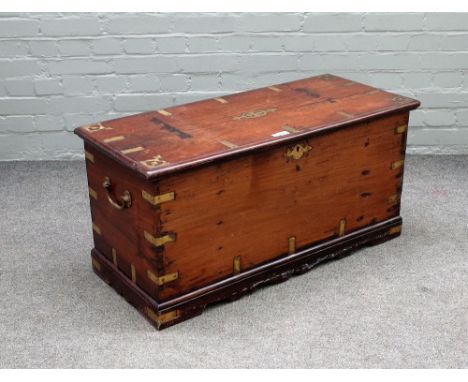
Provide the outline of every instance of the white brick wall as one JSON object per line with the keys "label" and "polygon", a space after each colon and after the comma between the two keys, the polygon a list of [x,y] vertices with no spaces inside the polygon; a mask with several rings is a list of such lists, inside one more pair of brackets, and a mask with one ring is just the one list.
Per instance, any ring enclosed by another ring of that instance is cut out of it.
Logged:
{"label": "white brick wall", "polygon": [[71,133],[79,125],[265,85],[327,72],[336,74],[420,99],[424,105],[412,115],[409,136],[409,151],[417,153],[468,153],[468,14],[302,14],[34,14],[0,14],[0,160],[39,159],[69,159],[82,157],[81,141]]}

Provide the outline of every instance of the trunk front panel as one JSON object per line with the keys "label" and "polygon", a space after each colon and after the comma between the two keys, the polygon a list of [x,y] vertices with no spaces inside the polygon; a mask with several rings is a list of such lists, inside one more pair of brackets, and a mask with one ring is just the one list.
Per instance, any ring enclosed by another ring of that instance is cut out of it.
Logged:
{"label": "trunk front panel", "polygon": [[163,260],[165,273],[178,272],[179,278],[160,289],[159,297],[163,300],[190,291],[300,249],[320,241],[343,235],[355,230],[399,215],[399,202],[401,194],[404,152],[408,113],[403,113],[317,136],[285,146],[163,178],[159,185],[161,193],[175,192],[176,200],[161,205],[159,228],[164,232],[173,232],[176,236],[176,241],[164,245]]}

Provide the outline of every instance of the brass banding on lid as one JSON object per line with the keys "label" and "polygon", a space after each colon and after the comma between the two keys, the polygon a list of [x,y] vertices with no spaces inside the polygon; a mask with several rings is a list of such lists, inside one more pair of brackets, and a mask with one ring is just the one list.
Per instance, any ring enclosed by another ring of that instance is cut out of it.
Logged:
{"label": "brass banding on lid", "polygon": [[144,148],[140,146],[135,147],[130,148],[122,150],[121,149],[121,153],[125,155],[128,154],[137,152],[145,150],[144,149]]}
{"label": "brass banding on lid", "polygon": [[123,136],[115,136],[113,137],[107,138],[102,141],[105,143],[110,143],[123,140],[126,138]]}
{"label": "brass banding on lid", "polygon": [[402,159],[391,163],[391,169],[396,169],[402,167],[404,163],[404,160]]}
{"label": "brass banding on lid", "polygon": [[220,140],[219,142],[229,148],[234,149],[232,148],[236,148],[239,146],[235,144],[226,140]]}
{"label": "brass banding on lid", "polygon": [[172,114],[166,110],[162,109],[158,110],[157,111],[157,112],[165,116],[171,116]]}
{"label": "brass banding on lid", "polygon": [[157,205],[163,203],[174,200],[175,198],[175,192],[171,192],[163,194],[157,195],[152,195],[144,190],[142,190],[142,197],[151,204],[153,205]]}
{"label": "brass banding on lid", "polygon": [[281,88],[280,90],[279,88],[274,86],[271,86],[267,88],[269,89],[276,92],[281,92]]}

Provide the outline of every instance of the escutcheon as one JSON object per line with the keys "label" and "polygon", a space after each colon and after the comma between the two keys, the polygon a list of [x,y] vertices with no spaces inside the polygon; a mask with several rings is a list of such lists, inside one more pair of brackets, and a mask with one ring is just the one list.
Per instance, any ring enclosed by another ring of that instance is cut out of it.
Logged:
{"label": "escutcheon", "polygon": [[295,146],[288,148],[285,155],[289,158],[294,158],[292,159],[298,160],[311,150],[312,150],[312,147],[307,144],[301,143],[303,144],[296,144]]}

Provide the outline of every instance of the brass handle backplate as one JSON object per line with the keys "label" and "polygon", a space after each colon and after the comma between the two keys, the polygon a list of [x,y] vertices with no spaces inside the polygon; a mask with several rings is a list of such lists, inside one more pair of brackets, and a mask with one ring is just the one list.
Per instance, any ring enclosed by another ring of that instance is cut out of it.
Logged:
{"label": "brass handle backplate", "polygon": [[115,208],[119,210],[123,210],[123,209],[131,207],[132,203],[131,195],[130,194],[128,190],[124,191],[124,192],[121,198],[121,202],[118,202],[113,199],[112,192],[112,185],[109,177],[106,176],[103,182],[103,186],[106,192],[109,203]]}

